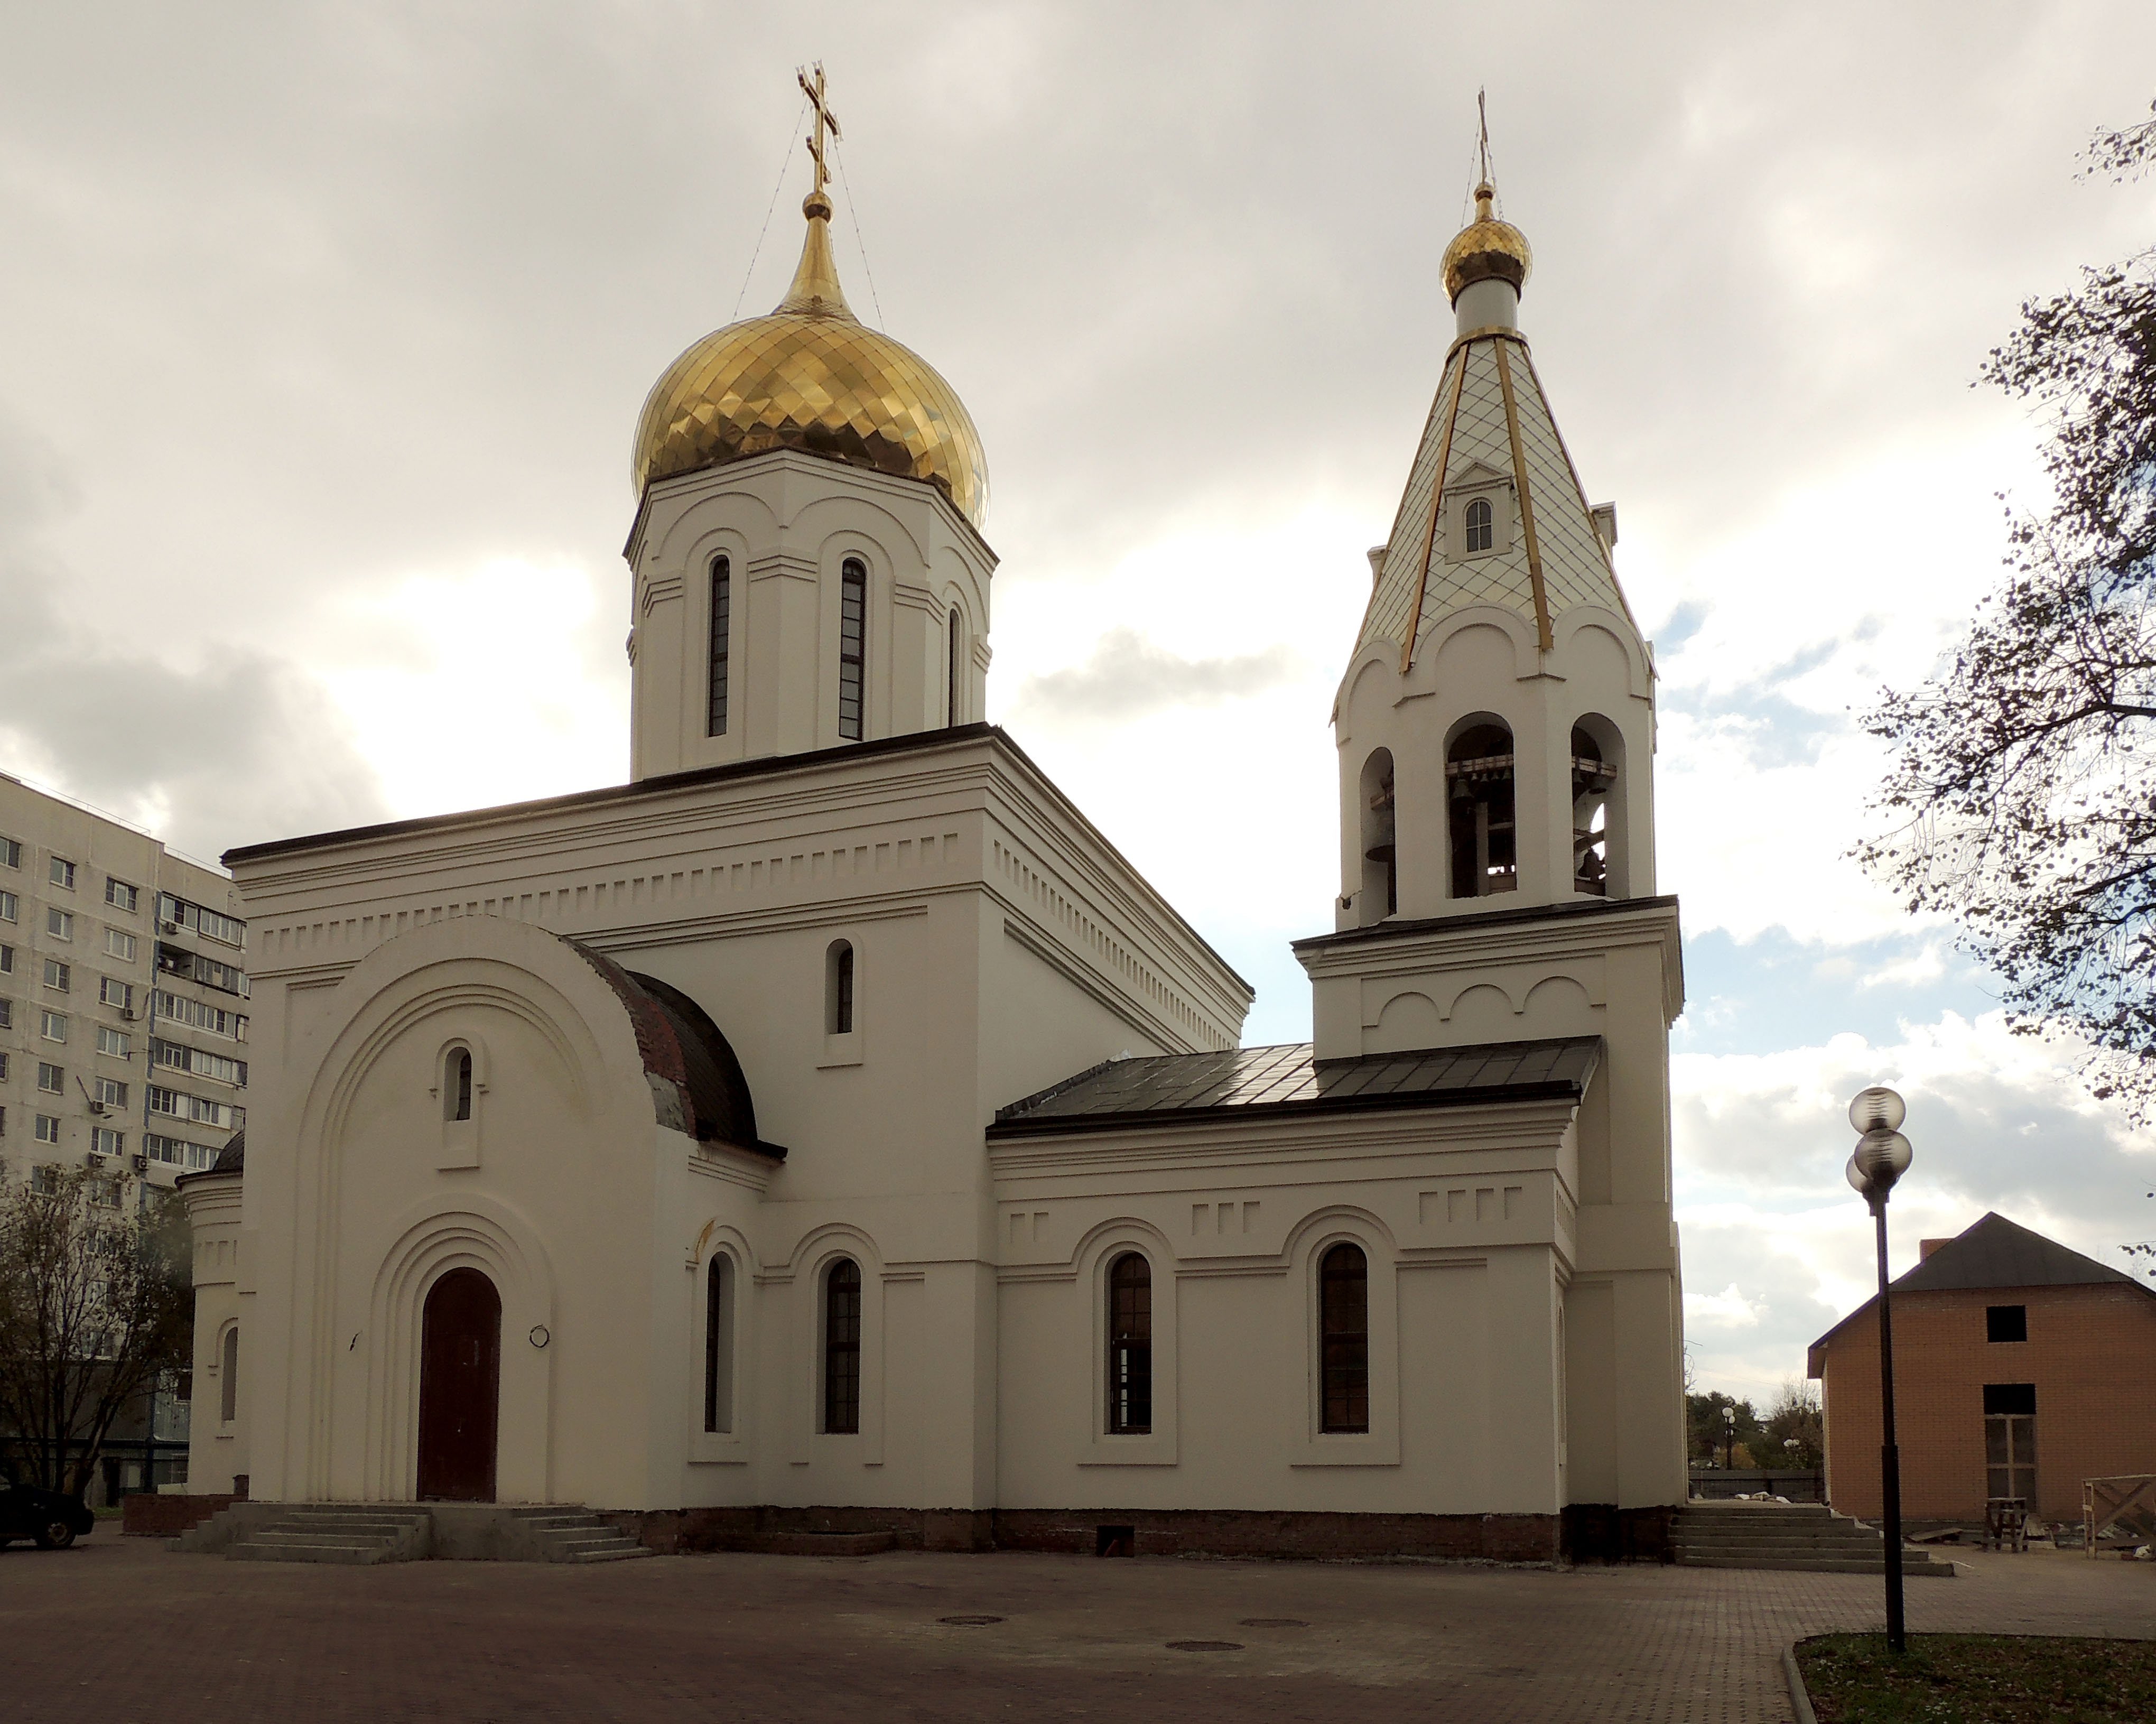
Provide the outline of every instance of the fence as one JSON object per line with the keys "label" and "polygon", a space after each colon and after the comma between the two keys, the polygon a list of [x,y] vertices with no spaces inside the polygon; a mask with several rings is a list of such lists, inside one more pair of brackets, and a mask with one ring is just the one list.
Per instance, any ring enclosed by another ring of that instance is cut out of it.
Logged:
{"label": "fence", "polygon": [[1824,1501],[1824,1475],[1822,1470],[1733,1470],[1693,1468],[1690,1474],[1691,1496],[1696,1499],[1725,1500],[1762,1492],[1785,1497],[1790,1501],[1812,1503]]}

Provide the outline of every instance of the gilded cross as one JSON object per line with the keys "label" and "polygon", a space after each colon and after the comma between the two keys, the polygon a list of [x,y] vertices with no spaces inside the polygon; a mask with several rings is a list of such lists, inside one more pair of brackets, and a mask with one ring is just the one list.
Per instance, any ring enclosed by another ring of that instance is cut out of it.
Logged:
{"label": "gilded cross", "polygon": [[826,127],[832,139],[842,139],[843,135],[835,115],[828,107],[825,99],[825,74],[820,61],[814,64],[814,81],[812,86],[806,71],[797,68],[797,80],[814,110],[815,126],[813,136],[803,141],[815,164],[815,191],[821,193],[827,187],[829,177],[826,157]]}

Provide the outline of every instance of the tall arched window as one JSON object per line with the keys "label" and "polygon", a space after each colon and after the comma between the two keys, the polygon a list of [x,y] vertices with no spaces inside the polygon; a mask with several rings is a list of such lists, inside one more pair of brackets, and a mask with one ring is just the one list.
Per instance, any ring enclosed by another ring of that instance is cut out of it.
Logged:
{"label": "tall arched window", "polygon": [[444,1087],[444,1116],[450,1121],[470,1121],[472,1116],[473,1082],[473,1057],[469,1049],[460,1047],[450,1049],[447,1059]]}
{"label": "tall arched window", "polygon": [[1517,880],[1513,739],[1508,728],[1498,722],[1473,723],[1460,733],[1447,752],[1446,777],[1451,854],[1451,895],[1455,899],[1480,897],[1516,890]]}
{"label": "tall arched window", "polygon": [[711,1257],[706,1270],[704,1350],[704,1429],[708,1433],[726,1433],[732,1429],[732,1328],[733,1323],[732,1269],[731,1259],[722,1251]]}
{"label": "tall arched window", "polygon": [[860,1270],[851,1260],[842,1259],[833,1264],[825,1278],[824,1304],[823,1430],[831,1434],[855,1434],[859,1432],[862,1293]]}
{"label": "tall arched window", "polygon": [[1466,549],[1471,554],[1487,552],[1492,548],[1494,539],[1494,515],[1491,503],[1486,498],[1477,498],[1469,503],[1465,514]]}
{"label": "tall arched window", "polygon": [[1360,788],[1362,805],[1361,841],[1363,859],[1362,890],[1358,901],[1360,921],[1367,926],[1397,912],[1399,906],[1394,759],[1388,749],[1374,750],[1363,766]]}
{"label": "tall arched window", "polygon": [[963,682],[961,664],[963,638],[961,611],[954,605],[948,618],[947,677],[947,726],[954,726],[961,723],[961,694]]}
{"label": "tall arched window", "polygon": [[731,603],[730,559],[723,555],[715,557],[711,564],[708,736],[717,736],[726,734],[728,721]]}
{"label": "tall arched window", "polygon": [[237,1383],[239,1353],[239,1331],[235,1324],[225,1331],[221,1348],[219,1415],[221,1422],[228,1424],[236,1420],[237,1403]]}
{"label": "tall arched window", "polygon": [[854,949],[848,941],[834,941],[827,951],[826,1002],[825,1028],[827,1034],[840,1035],[851,1034],[854,1029],[855,960]]}
{"label": "tall arched window", "polygon": [[1369,1430],[1369,1405],[1368,1266],[1364,1251],[1354,1244],[1342,1243],[1327,1249],[1321,1262],[1322,1430],[1327,1433],[1364,1433]]}
{"label": "tall arched window", "polygon": [[1144,1434],[1151,1433],[1152,1388],[1152,1293],[1150,1265],[1145,1256],[1132,1251],[1116,1258],[1109,1271],[1107,1429],[1111,1434]]}
{"label": "tall arched window", "polygon": [[1580,894],[1609,896],[1609,791],[1615,780],[1614,767],[1604,760],[1598,741],[1584,726],[1574,726],[1571,734],[1572,760],[1573,890]]}
{"label": "tall arched window", "polygon": [[842,740],[860,740],[863,736],[863,710],[865,684],[865,601],[866,569],[860,559],[847,558],[842,565],[839,663],[839,729]]}

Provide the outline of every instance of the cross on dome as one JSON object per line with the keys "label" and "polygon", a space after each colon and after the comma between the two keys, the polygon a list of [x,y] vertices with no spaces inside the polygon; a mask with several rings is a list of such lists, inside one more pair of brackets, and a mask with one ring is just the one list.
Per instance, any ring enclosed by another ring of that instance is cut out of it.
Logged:
{"label": "cross on dome", "polygon": [[797,81],[813,107],[814,116],[814,133],[803,141],[814,164],[814,194],[826,194],[829,178],[826,152],[826,128],[833,140],[843,141],[843,133],[835,115],[830,110],[826,101],[824,69],[820,61],[814,63],[814,82],[812,86],[806,70],[797,68]]}

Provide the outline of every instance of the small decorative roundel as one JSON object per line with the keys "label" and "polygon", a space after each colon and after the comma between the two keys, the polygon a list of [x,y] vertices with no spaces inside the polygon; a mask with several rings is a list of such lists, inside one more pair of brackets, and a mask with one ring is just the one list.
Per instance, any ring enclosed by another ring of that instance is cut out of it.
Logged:
{"label": "small decorative roundel", "polygon": [[536,1348],[544,1349],[549,1343],[552,1333],[545,1325],[535,1325],[529,1332],[529,1341]]}

